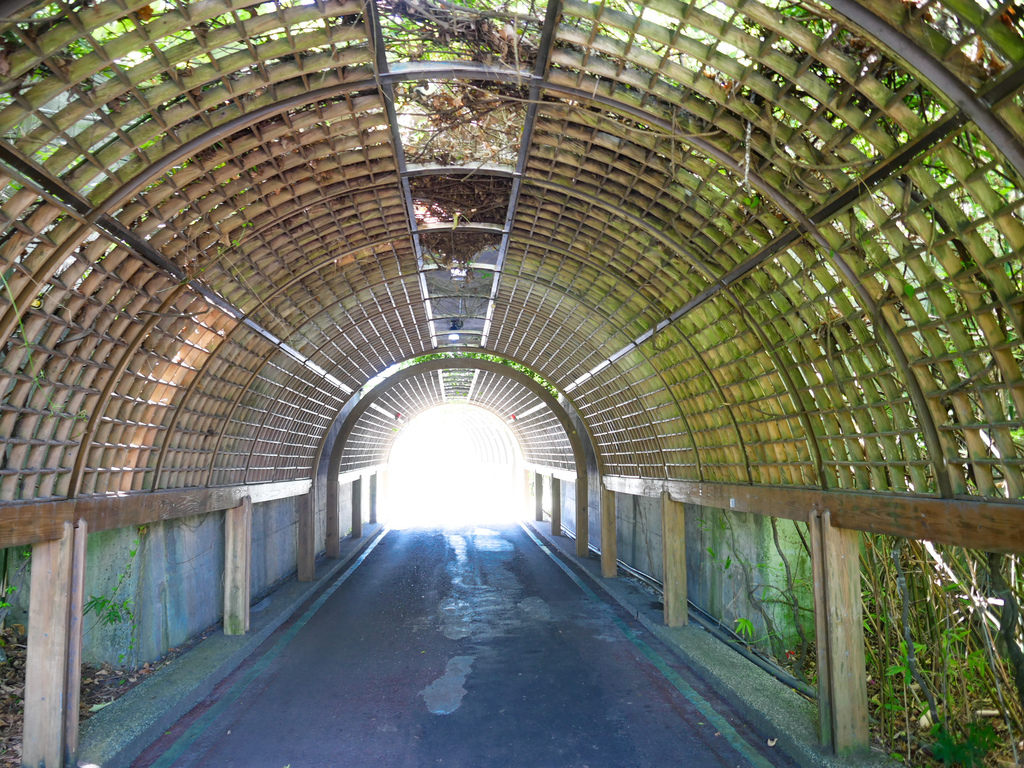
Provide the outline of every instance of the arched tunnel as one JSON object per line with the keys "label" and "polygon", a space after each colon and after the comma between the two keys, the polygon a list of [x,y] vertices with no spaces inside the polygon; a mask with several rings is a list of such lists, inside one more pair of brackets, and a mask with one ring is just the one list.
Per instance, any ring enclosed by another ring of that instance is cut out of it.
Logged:
{"label": "arched tunnel", "polygon": [[[0,643],[0,760],[27,766],[128,765],[199,700],[218,713],[238,672],[219,664],[196,676],[190,705],[139,692],[208,652],[236,665],[280,631],[304,638],[307,600],[326,617],[385,556],[431,565],[388,516],[415,517],[432,468],[441,494],[500,466],[470,493],[486,509],[509,509],[508,542],[448,537],[439,557],[477,557],[478,573],[569,594],[607,617],[635,657],[619,681],[648,672],[696,707],[681,731],[721,722],[723,766],[896,759],[910,765],[1021,765],[1024,758],[1024,212],[1024,7],[1012,0],[8,0],[0,14]],[[632,756],[618,719],[602,758],[565,745],[556,765],[668,765]],[[427,417],[464,428],[462,441],[400,453],[401,437]],[[726,670],[752,660],[769,692],[758,703],[731,692]],[[129,758],[104,742],[131,708],[148,713]],[[97,672],[140,684],[122,698],[87,699]],[[343,749],[305,762],[298,750],[291,765],[362,765]],[[487,570],[506,545],[535,570]],[[623,687],[600,716],[578,712],[569,730],[627,706]],[[471,686],[468,661],[433,676]],[[710,637],[729,661],[695,662]],[[489,754],[493,765],[548,765],[546,761]],[[537,595],[516,616],[551,618]],[[802,736],[776,734],[778,719],[798,722]],[[144,764],[169,766],[175,747]]]}

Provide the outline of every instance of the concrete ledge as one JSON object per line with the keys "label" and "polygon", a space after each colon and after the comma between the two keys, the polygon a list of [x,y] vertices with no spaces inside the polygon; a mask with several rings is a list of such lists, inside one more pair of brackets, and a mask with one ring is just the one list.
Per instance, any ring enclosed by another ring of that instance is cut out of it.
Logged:
{"label": "concrete ledge", "polygon": [[219,682],[236,669],[261,644],[319,590],[325,586],[383,531],[383,525],[364,525],[365,536],[359,540],[343,539],[340,559],[321,558],[316,565],[316,579],[311,582],[286,581],[254,607],[249,634],[228,637],[220,630],[201,642],[83,723],[81,729],[78,765],[108,768],[127,768],[142,751],[209,694]]}
{"label": "concrete ledge", "polygon": [[805,768],[892,768],[898,764],[877,751],[840,759],[823,748],[818,741],[816,704],[809,701],[722,643],[697,625],[675,628],[664,626],[662,612],[652,607],[652,598],[625,578],[601,578],[599,559],[594,558],[582,559],[575,556],[575,540],[566,536],[552,537],[549,524],[530,523],[532,529],[559,555],[584,570],[594,584],[615,600],[680,657],[749,721],[770,738],[778,738],[777,747]]}

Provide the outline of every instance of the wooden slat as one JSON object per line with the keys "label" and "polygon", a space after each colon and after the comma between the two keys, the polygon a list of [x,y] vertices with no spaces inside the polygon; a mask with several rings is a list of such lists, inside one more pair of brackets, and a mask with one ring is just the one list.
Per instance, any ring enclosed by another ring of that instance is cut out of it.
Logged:
{"label": "wooden slat", "polygon": [[219,488],[159,491],[155,492],[90,497],[52,502],[30,502],[0,507],[0,548],[31,544],[61,538],[64,523],[83,518],[92,532],[144,524],[234,508],[247,495],[254,504],[306,494],[312,485],[310,479],[273,483],[244,485]]}
{"label": "wooden slat", "polygon": [[1024,503],[935,498],[867,492],[842,492],[780,487],[685,482],[604,476],[604,487],[631,494],[655,497],[665,488],[676,501],[729,510],[759,514],[805,522],[810,513],[829,510],[833,527],[918,539],[996,552],[1024,552]]}

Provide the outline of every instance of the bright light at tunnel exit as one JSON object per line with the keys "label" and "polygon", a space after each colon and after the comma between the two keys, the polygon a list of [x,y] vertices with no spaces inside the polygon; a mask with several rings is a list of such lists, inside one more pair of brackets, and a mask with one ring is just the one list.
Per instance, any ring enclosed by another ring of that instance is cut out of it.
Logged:
{"label": "bright light at tunnel exit", "polygon": [[394,443],[389,457],[387,522],[394,527],[453,527],[509,522],[525,518],[526,512],[523,457],[513,433],[501,419],[485,409],[464,404],[445,404],[430,409],[417,416],[404,426]]}

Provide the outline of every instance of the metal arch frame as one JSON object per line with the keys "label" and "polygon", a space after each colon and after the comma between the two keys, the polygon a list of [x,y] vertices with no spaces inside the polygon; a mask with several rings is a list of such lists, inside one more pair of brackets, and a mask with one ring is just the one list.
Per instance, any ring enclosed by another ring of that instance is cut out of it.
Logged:
{"label": "metal arch frame", "polygon": [[[220,451],[220,447],[225,437],[233,415],[248,391],[251,384],[267,364],[269,364],[273,356],[278,350],[272,348],[271,351],[261,360],[259,364],[252,372],[246,381],[245,384],[239,387],[239,391],[234,400],[231,407],[225,417],[225,419],[211,455],[211,466],[207,469],[206,478],[202,485],[208,486],[213,472],[215,468],[216,458]],[[258,442],[264,430],[267,419],[272,415],[271,411],[267,411],[264,415],[253,436],[247,439],[252,440],[253,444],[250,448],[250,458],[247,462],[244,469],[246,478],[251,468],[251,456],[256,442]],[[690,436],[695,456],[697,457],[698,467],[701,466],[700,455],[700,448],[693,439],[692,432],[689,428],[687,419],[684,413],[679,414]],[[749,475],[749,460],[746,455],[746,449],[741,435],[738,431],[737,426],[737,434],[738,444],[744,453],[745,461],[748,465],[748,477]],[[322,307],[320,310],[306,318],[308,323],[324,313],[330,311],[334,307]],[[338,333],[331,337],[315,350],[315,353],[319,353],[323,348],[334,341],[338,337]],[[735,425],[735,419],[731,412],[732,404],[725,400],[723,394],[723,404],[729,410],[731,419]],[[357,325],[353,324],[339,329],[341,334]],[[648,424],[651,428],[655,435],[659,434],[648,417]],[[383,280],[369,285],[375,287],[382,284],[386,284],[389,281]],[[412,302],[399,306],[411,307],[415,307],[417,302]],[[666,385],[666,389],[672,397],[674,401],[678,402],[671,390]],[[367,320],[380,316],[384,313],[378,313],[368,316]],[[286,383],[278,384],[278,391],[282,390],[286,387]],[[298,371],[292,371],[289,381],[293,380]],[[627,382],[627,386],[630,390],[634,389],[633,384]],[[170,436],[170,430],[168,430],[168,435],[165,439],[165,445]],[[182,410],[184,402],[175,410]],[[526,365],[528,364],[517,359],[516,362]],[[506,355],[500,355],[509,359],[514,359]],[[604,316],[604,321],[608,323],[608,318]],[[216,353],[212,353],[210,357],[215,356]],[[646,407],[643,412],[647,413]],[[662,449],[659,444],[659,451]],[[275,398],[274,403],[278,402]],[[466,348],[471,350],[475,348]],[[661,376],[660,370],[658,375]],[[595,310],[595,314],[599,314]]]}
{"label": "metal arch frame", "polygon": [[[41,269],[34,274],[32,283],[20,294],[18,302],[5,313],[6,324],[0,328],[0,340],[8,339],[28,304],[22,299],[44,280],[48,279],[68,254],[97,224],[106,213],[134,194],[165,170],[219,139],[269,116],[322,99],[363,89],[375,89],[383,82],[393,82],[426,76],[461,79],[489,79],[501,81],[541,81],[544,90],[603,105],[644,120],[688,141],[735,172],[739,166],[729,154],[702,139],[681,134],[678,128],[644,110],[599,94],[548,82],[515,70],[478,65],[442,63],[438,65],[420,63],[416,66],[403,66],[371,80],[357,80],[313,90],[239,116],[185,143],[118,188],[100,204],[83,216],[83,222],[51,254]],[[948,474],[945,470],[942,443],[923,394],[893,331],[846,263],[834,253],[813,222],[803,215],[785,198],[754,172],[749,177],[752,183],[811,234],[817,245],[825,251],[852,286],[882,331],[885,342],[898,366],[922,428],[940,488],[944,496],[952,493]]]}
{"label": "metal arch frame", "polygon": [[[485,411],[504,423],[503,415],[493,408],[478,401],[474,401],[471,395],[465,404],[471,407]],[[374,407],[377,401],[392,389],[419,375],[429,376],[435,371],[420,370],[417,374],[394,382],[390,388],[381,391],[374,402],[370,404],[370,408]],[[406,414],[403,409],[403,415],[409,416],[410,421],[416,417],[435,407],[446,404],[446,401],[440,400],[433,403],[426,404],[424,408],[414,414]],[[399,435],[394,435],[386,444],[386,449],[382,452],[386,454],[378,457],[382,460],[378,463],[388,463],[390,453]],[[525,458],[525,451],[522,447],[525,441],[518,438],[518,434],[515,424],[508,426],[509,432],[520,445],[521,451]],[[353,428],[359,424],[361,417],[352,422]],[[343,447],[340,459],[344,459],[345,450]],[[477,367],[473,369],[478,373],[484,369]],[[451,366],[447,366],[438,370],[445,370]]]}
{"label": "metal arch frame", "polygon": [[419,272],[418,282],[424,309],[430,329],[430,344],[433,349],[437,346],[432,326],[433,308],[427,284],[422,272],[424,260],[413,198],[407,174],[405,150],[400,131],[392,81],[383,79],[389,72],[382,27],[376,0],[362,0],[364,9],[363,20],[367,33],[368,44],[373,55],[373,73],[384,104],[387,126],[391,139],[392,152],[398,173],[398,186],[404,205],[408,228]]}
{"label": "metal arch frame", "polygon": [[[164,441],[158,455],[153,484],[154,488],[158,488],[171,438],[181,415],[208,367],[218,358],[225,345],[245,323],[239,322],[225,333],[217,347],[207,356],[199,370],[190,383],[181,401],[173,410],[171,420],[165,433]],[[348,249],[338,254],[325,256],[321,262],[296,275],[290,280],[265,298],[264,301],[272,299],[298,282],[340,258],[353,257],[364,250],[390,244],[405,236],[401,234],[375,240],[352,249]],[[229,415],[233,414],[253,377],[252,375],[232,406]],[[214,447],[214,457],[218,451],[224,435],[223,428]],[[208,485],[213,466],[207,473],[207,478],[202,485]],[[273,351],[260,364],[258,371],[263,368]],[[280,343],[274,344],[275,350],[280,348]],[[373,286],[381,284],[374,282]]]}
{"label": "metal arch frame", "polygon": [[[805,408],[788,368],[782,363],[775,345],[771,344],[749,313],[744,303],[735,296],[729,287],[725,286],[722,290],[739,313],[746,321],[749,328],[772,359],[796,411],[795,415],[803,422],[806,442],[814,460],[814,468],[818,481],[822,488],[826,487],[821,451],[817,441],[817,435],[811,422],[811,413]],[[690,262],[712,282],[720,282],[710,269],[687,249],[658,229],[636,216],[621,210],[611,203],[593,195],[552,182],[530,180],[532,185],[583,200],[605,210],[613,216],[618,216],[649,235]]]}
{"label": "metal arch frame", "polygon": [[[990,149],[1001,153],[1020,178],[1024,182],[1024,149],[1018,139],[992,110],[988,94],[995,95],[995,102],[1011,94],[998,83],[978,94],[958,78],[938,60],[909,37],[869,9],[854,0],[829,0],[828,5],[851,25],[866,33],[867,37],[881,44],[887,49],[887,53],[932,86],[933,90],[946,97],[977,126],[980,132],[987,137]],[[1015,79],[1019,81],[1020,69]]]}
{"label": "metal arch frame", "polygon": [[[208,366],[218,357],[225,344],[243,324],[239,323],[224,334],[220,344],[209,354],[199,371],[190,383],[179,405],[174,408],[172,418],[165,433],[164,441],[159,452],[153,484],[155,489],[159,487],[159,480],[162,473],[166,454],[169,449],[171,437],[175,430],[181,413],[185,410],[185,406],[192,396]],[[280,345],[276,344],[272,350],[264,357],[257,368],[250,376],[236,397],[226,418],[213,450],[211,464],[206,473],[206,478],[202,484],[208,486],[213,472],[215,460],[226,433],[227,425],[252,381],[269,361],[274,353],[280,349]],[[286,284],[264,299],[269,300],[301,280],[331,264],[339,258],[344,258],[346,254],[353,255],[368,248],[375,248],[383,244],[389,244],[405,235],[396,236],[382,239],[344,252],[342,256],[325,256],[323,261],[296,275]],[[700,466],[700,449],[693,440],[692,433],[689,429],[687,419],[678,404],[678,399],[666,384],[666,389],[673,398],[679,410],[681,419],[687,427]],[[583,263],[590,263],[566,250],[559,248],[554,248],[549,244],[538,240],[537,244],[550,250],[555,250]],[[749,476],[749,459],[747,455],[744,441],[736,425],[738,444],[743,452],[745,462],[748,466],[748,478]],[[731,419],[735,426],[735,417],[731,410],[732,406],[722,393],[723,404],[729,409]],[[306,320],[311,320],[331,308],[326,306]],[[370,284],[371,288],[389,281],[380,281]],[[659,375],[664,383],[663,373],[659,370]],[[262,432],[262,421],[257,433]],[[249,469],[248,463],[244,470],[248,473]],[[251,439],[258,441],[258,434]],[[715,381],[709,370],[708,375]],[[414,306],[412,303],[405,306]],[[632,384],[627,385],[632,389]],[[530,242],[535,239],[529,238]],[[595,268],[600,268],[595,264]],[[323,345],[316,350],[321,349]]]}
{"label": "metal arch frame", "polygon": [[488,311],[481,337],[481,347],[486,347],[490,335],[494,308],[500,289],[500,277],[510,246],[512,227],[516,216],[526,166],[529,160],[542,92],[542,83],[546,76],[556,36],[557,23],[562,14],[562,0],[548,0],[540,39],[538,43],[538,54],[528,96],[526,113],[520,138],[519,152],[512,178],[512,184],[504,224],[505,234],[500,245],[496,261],[497,275],[491,286]]}
{"label": "metal arch frame", "polygon": [[96,431],[101,423],[110,399],[128,367],[135,358],[135,354],[164,315],[185,291],[188,286],[179,284],[169,294],[159,307],[156,313],[151,315],[125,347],[114,366],[107,381],[100,394],[96,405],[92,408],[75,457],[68,486],[67,498],[76,498],[80,493],[81,485],[86,469],[85,465],[91,450]]}
{"label": "metal arch frame", "polygon": [[[316,489],[325,481],[330,498],[332,478],[337,478],[345,446],[358,419],[375,401],[379,396],[399,383],[420,373],[449,368],[480,369],[506,376],[520,383],[539,397],[555,415],[562,427],[572,447],[577,476],[576,511],[578,528],[581,511],[589,517],[590,496],[593,491],[601,491],[590,487],[587,458],[587,446],[596,458],[599,472],[603,474],[603,463],[590,433],[581,417],[572,412],[584,427],[582,436],[568,410],[548,390],[530,377],[513,368],[487,360],[468,358],[441,358],[413,365],[392,375],[359,397],[353,397],[339,412],[320,446],[313,484]],[[582,484],[588,490],[585,495],[578,491]],[[338,497],[335,489],[333,496]]]}
{"label": "metal arch frame", "polygon": [[[207,369],[218,357],[228,341],[232,339],[235,333],[243,327],[249,327],[240,321],[224,333],[219,344],[205,359],[188,386],[181,400],[172,410],[172,416],[165,432],[165,437],[157,459],[153,483],[154,489],[159,488],[159,483],[170,442],[180,417],[197,386],[204,377]],[[352,258],[366,250],[389,245],[402,236],[396,235],[365,243],[327,257],[317,266],[294,277],[265,298],[264,302],[278,295],[306,276],[339,259]],[[281,348],[278,343],[274,347]]]}

